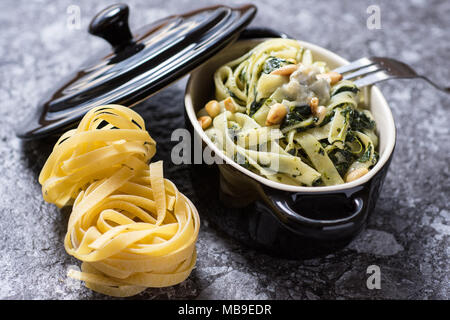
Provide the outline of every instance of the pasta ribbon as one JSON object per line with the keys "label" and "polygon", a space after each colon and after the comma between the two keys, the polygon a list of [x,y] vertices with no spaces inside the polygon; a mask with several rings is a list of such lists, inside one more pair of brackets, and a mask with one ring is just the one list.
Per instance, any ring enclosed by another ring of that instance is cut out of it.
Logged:
{"label": "pasta ribbon", "polygon": [[43,168],[39,178],[45,200],[60,207],[73,204],[64,243],[67,252],[82,261],[81,272],[72,270],[67,273],[70,277],[84,281],[87,287],[95,291],[112,296],[123,297],[135,295],[150,287],[163,287],[175,285],[185,280],[194,268],[196,260],[195,244],[198,236],[200,222],[198,212],[190,200],[182,194],[170,180],[164,179],[162,161],[147,164],[156,152],[156,144],[145,129],[145,123],[137,113],[128,108],[117,105],[107,105],[92,109],[84,117],[77,128],[66,132],[58,141]]}

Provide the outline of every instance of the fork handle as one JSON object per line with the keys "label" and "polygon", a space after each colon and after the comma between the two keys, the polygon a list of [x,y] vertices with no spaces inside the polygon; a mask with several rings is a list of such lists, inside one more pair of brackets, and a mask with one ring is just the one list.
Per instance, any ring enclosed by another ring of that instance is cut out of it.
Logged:
{"label": "fork handle", "polygon": [[394,79],[412,79],[417,78],[425,80],[427,82],[437,89],[448,94],[450,94],[450,87],[446,87],[440,86],[432,81],[428,78],[424,76],[419,75],[412,77],[393,77],[384,72],[376,72],[356,80],[354,80],[355,85],[356,85],[360,88],[374,84],[380,82],[387,80]]}
{"label": "fork handle", "polygon": [[424,76],[420,76],[418,77],[426,81],[430,84],[437,89],[447,93],[450,94],[450,87],[443,87],[438,85],[426,77]]}

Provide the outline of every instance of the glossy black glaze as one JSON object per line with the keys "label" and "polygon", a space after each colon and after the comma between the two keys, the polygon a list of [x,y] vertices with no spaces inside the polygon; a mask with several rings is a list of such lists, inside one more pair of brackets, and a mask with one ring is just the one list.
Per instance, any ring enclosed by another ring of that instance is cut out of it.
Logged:
{"label": "glossy black glaze", "polygon": [[258,27],[250,27],[241,32],[239,36],[239,40],[251,39],[260,38],[291,38],[286,33],[275,30],[270,28]]}
{"label": "glossy black glaze", "polygon": [[135,32],[131,39],[127,25],[128,9],[127,5],[116,5],[106,9],[94,18],[90,26],[90,32],[106,39],[113,47],[113,51],[101,52],[86,63],[75,73],[59,83],[64,83],[58,89],[49,93],[38,106],[37,113],[32,116],[29,121],[16,130],[17,135],[24,139],[32,139],[41,138],[54,133],[60,133],[75,125],[87,111],[96,106],[107,104],[118,104],[132,106],[143,100],[185,75],[214,55],[234,40],[253,18],[256,13],[256,6],[246,5],[239,8],[231,8],[224,6],[216,6],[202,9],[181,15],[171,16],[151,24]]}
{"label": "glossy black glaze", "polygon": [[110,43],[116,53],[121,51],[126,47],[132,45],[134,41],[128,24],[129,10],[128,6],[125,4],[115,4],[99,12],[91,21],[88,31],[92,34],[101,37]]}
{"label": "glossy black glaze", "polygon": [[257,201],[255,213],[249,211],[249,230],[251,237],[257,245],[263,247],[273,253],[290,258],[300,258],[311,257],[326,254],[344,247],[362,230],[373,211],[381,190],[392,156],[377,174],[366,183],[360,186],[346,189],[341,192],[313,193],[291,193],[267,187],[264,187],[266,198]]}
{"label": "glossy black glaze", "polygon": [[[206,216],[209,222],[228,235],[249,246],[276,256],[294,259],[303,259],[326,255],[343,248],[362,230],[374,209],[393,155],[392,152],[387,162],[369,181],[361,185],[334,192],[318,192],[310,193],[282,191],[262,184],[229,165],[221,164],[221,170],[207,165],[193,165],[192,180],[201,199],[207,199],[212,202],[217,201],[227,208],[217,207],[207,212],[201,212],[201,216]],[[239,39],[282,37],[286,34],[269,29],[247,29]],[[197,136],[188,117],[185,112],[186,125],[193,135]],[[234,194],[226,193],[226,189],[239,189],[239,184],[246,185]],[[219,183],[211,185],[212,180]]]}

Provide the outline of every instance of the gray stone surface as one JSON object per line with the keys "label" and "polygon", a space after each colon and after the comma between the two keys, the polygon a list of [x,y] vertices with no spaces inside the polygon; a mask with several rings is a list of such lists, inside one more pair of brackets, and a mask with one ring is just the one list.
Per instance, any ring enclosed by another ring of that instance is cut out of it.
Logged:
{"label": "gray stone surface", "polygon": [[[231,299],[293,299],[396,298],[449,299],[449,245],[450,219],[448,202],[449,194],[449,96],[435,90],[424,82],[403,80],[380,84],[381,88],[392,108],[398,131],[398,141],[392,164],[375,211],[365,231],[344,250],[324,257],[303,261],[276,259],[248,248],[226,237],[203,219],[198,244],[198,265],[188,280],[172,288],[148,290],[135,298],[150,299],[182,298]],[[0,1],[0,214],[0,299],[101,299],[106,298],[66,279],[66,268],[80,264],[64,252],[63,241],[70,210],[60,210],[42,200],[37,176],[51,149],[51,142],[22,143],[14,136],[13,128],[30,115],[45,92],[55,86],[60,78],[74,69],[93,52],[108,45],[87,34],[86,29],[92,16],[112,1]],[[270,0],[257,2],[260,11],[252,25],[258,26],[267,25],[288,32],[297,38],[321,45],[351,60],[364,56],[376,55],[396,57],[410,64],[419,71],[449,86],[450,34],[450,1],[314,1],[310,0],[290,2]],[[190,166],[174,166],[170,164],[171,130],[184,126],[183,107],[184,79],[143,103],[137,110],[143,114],[149,126],[149,131],[158,143],[158,159],[165,159],[166,174],[195,202],[200,212],[215,209],[203,207],[190,183]],[[131,9],[131,28],[137,27],[172,13],[206,5],[206,1],[141,1],[129,1]],[[382,275],[381,290],[366,289],[367,267],[373,264],[380,266]],[[75,3],[81,7],[81,30],[70,30],[66,27],[67,7]],[[366,29],[367,7],[375,3],[381,7],[381,30]]]}

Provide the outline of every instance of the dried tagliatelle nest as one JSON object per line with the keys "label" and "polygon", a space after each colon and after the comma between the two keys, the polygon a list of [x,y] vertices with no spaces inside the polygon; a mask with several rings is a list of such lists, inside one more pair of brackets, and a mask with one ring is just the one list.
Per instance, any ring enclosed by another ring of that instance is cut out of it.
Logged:
{"label": "dried tagliatelle nest", "polygon": [[198,236],[200,222],[198,212],[190,200],[182,194],[170,180],[164,179],[162,161],[148,164],[156,151],[156,143],[145,129],[145,123],[137,113],[126,107],[118,105],[108,105],[94,108],[85,115],[78,127],[63,134],[56,144],[41,172],[39,178],[45,200],[58,206],[73,205],[64,242],[66,251],[71,255],[82,261],[81,272],[70,270],[68,276],[84,281],[86,286],[97,292],[113,296],[130,296],[140,293],[148,287],[163,287],[175,285],[185,280],[194,268],[196,260],[195,244]]}

